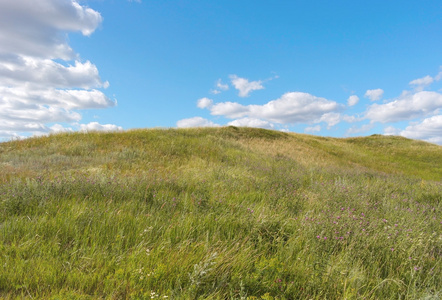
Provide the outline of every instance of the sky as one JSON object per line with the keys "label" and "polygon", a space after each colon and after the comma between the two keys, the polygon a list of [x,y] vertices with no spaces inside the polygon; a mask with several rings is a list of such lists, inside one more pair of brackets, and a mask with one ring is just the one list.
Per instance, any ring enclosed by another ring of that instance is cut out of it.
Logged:
{"label": "sky", "polygon": [[397,135],[442,145],[442,0],[371,0],[271,0],[198,0],[0,0],[0,141],[70,131],[116,131],[140,128],[159,128],[225,126],[245,126],[333,137],[365,136],[374,134]]}

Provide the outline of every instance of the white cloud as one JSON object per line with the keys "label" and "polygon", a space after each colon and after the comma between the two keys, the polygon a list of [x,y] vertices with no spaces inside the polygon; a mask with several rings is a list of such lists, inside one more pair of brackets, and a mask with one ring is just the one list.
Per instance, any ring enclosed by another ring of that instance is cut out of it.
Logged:
{"label": "white cloud", "polygon": [[212,100],[208,98],[205,97],[200,99],[197,102],[197,107],[202,109],[206,108],[210,108],[213,104],[213,100]]}
{"label": "white cloud", "polygon": [[307,132],[312,132],[310,133],[319,132],[321,130],[321,126],[319,125],[315,125],[317,126],[307,127],[306,127],[304,131]]}
{"label": "white cloud", "polygon": [[221,115],[232,119],[248,117],[264,120],[274,123],[288,124],[301,123],[311,123],[318,122],[323,115],[340,109],[341,107],[338,103],[306,93],[298,92],[291,92],[283,95],[278,100],[273,100],[263,105],[244,105],[234,102],[224,102],[214,104],[210,109],[212,115]]}
{"label": "white cloud", "polygon": [[424,90],[424,88],[430,85],[435,81],[438,81],[442,79],[442,67],[441,70],[439,72],[434,78],[428,75],[424,77],[413,80],[410,82],[408,83],[412,86],[414,86],[415,90],[420,91]]}
{"label": "white cloud", "polygon": [[216,84],[217,88],[223,91],[228,90],[229,88],[228,84],[226,84],[222,83],[222,80],[220,79],[219,78]]}
{"label": "white cloud", "polygon": [[409,138],[414,139],[425,140],[433,143],[442,144],[442,115],[437,115],[424,119],[422,122],[408,126],[404,130],[400,131],[400,135]]}
{"label": "white cloud", "polygon": [[264,120],[253,118],[242,118],[229,122],[228,125],[240,127],[251,127],[269,129],[274,129],[274,124]]}
{"label": "white cloud", "polygon": [[389,126],[384,129],[384,134],[387,135],[400,135],[400,131],[402,130],[392,127],[394,126]]}
{"label": "white cloud", "polygon": [[208,120],[201,117],[192,117],[194,118],[183,119],[178,121],[177,123],[177,127],[180,128],[200,127],[217,127],[221,125],[217,124],[216,124],[211,121]]}
{"label": "white cloud", "polygon": [[8,141],[12,140],[16,140],[25,139],[26,137],[27,136],[17,134],[15,131],[0,130],[0,142]]}
{"label": "white cloud", "polygon": [[108,83],[103,83],[100,78],[98,70],[95,65],[87,61],[83,63],[75,60],[75,65],[70,65],[66,66],[49,59],[43,59],[24,56],[18,56],[6,60],[0,60],[0,84],[8,86],[22,86],[24,82],[33,87],[45,87],[49,86],[55,88],[67,88],[74,87],[86,89],[90,89],[94,87],[106,87]]}
{"label": "white cloud", "polygon": [[357,104],[359,100],[359,97],[356,95],[351,95],[347,100],[348,106],[353,106]]}
{"label": "white cloud", "polygon": [[[0,115],[0,132],[7,132],[9,133],[4,136],[12,136],[12,134],[18,127],[19,131],[38,132],[43,132],[48,131],[47,127],[41,124],[34,122],[31,121],[33,120],[29,120],[29,122],[23,123],[19,123],[6,119],[7,118],[2,118],[2,115]],[[18,134],[13,134],[16,135]]]}
{"label": "white cloud", "polygon": [[234,102],[220,102],[222,103],[217,103],[213,105],[210,109],[212,115],[220,115],[225,116],[232,119],[236,118],[240,118],[245,116],[249,113],[249,109],[248,107],[238,103]]}
{"label": "white cloud", "polygon": [[16,109],[27,108],[39,109],[47,107],[58,108],[69,110],[74,109],[80,109],[103,108],[114,106],[116,103],[108,98],[100,90],[87,90],[65,89],[65,90],[49,88],[45,89],[33,89],[26,86],[9,88],[0,86],[0,111],[3,109],[8,109],[12,110]]}
{"label": "white cloud", "polygon": [[74,0],[41,0],[37,1],[21,0],[8,1],[0,0],[0,59],[0,122],[0,136],[11,136],[11,131],[17,134],[49,132],[60,128],[48,128],[45,124],[55,122],[67,123],[72,122],[78,122],[82,116],[75,110],[80,109],[103,108],[115,106],[117,102],[108,98],[99,88],[107,88],[110,83],[101,81],[97,67],[89,61],[82,62],[77,54],[68,46],[67,32],[80,32],[84,35],[91,35],[102,21],[101,15],[92,9],[82,5]]}
{"label": "white cloud", "polygon": [[50,127],[50,132],[53,133],[69,132],[73,132],[74,130],[70,127],[65,127],[59,124],[54,124],[54,125]]}
{"label": "white cloud", "polygon": [[97,122],[92,122],[88,124],[80,124],[80,131],[84,132],[97,131],[104,131],[108,132],[113,131],[122,131],[123,129],[122,127],[112,124],[100,124]]}
{"label": "white cloud", "polygon": [[384,123],[394,122],[408,120],[426,115],[438,113],[442,107],[442,94],[430,91],[421,91],[413,94],[409,93],[405,93],[395,100],[384,104],[374,104],[369,107],[365,115],[365,117],[373,121]]}
{"label": "white cloud", "polygon": [[374,127],[374,124],[365,124],[359,127],[357,126],[354,126],[350,128],[346,131],[346,135],[350,135],[362,133],[368,132],[370,130]]}
{"label": "white cloud", "polygon": [[16,0],[12,1],[2,0],[0,4],[0,43],[2,46],[0,49],[0,56],[19,53],[20,55],[52,59],[57,58],[65,60],[74,58],[75,54],[67,43],[66,38],[63,32],[68,31],[79,31],[86,35],[91,35],[102,21],[101,15],[92,9],[81,5],[77,1],[59,0],[46,0],[32,1],[32,3],[28,0]]}
{"label": "white cloud", "polygon": [[364,119],[357,116],[342,115],[342,120],[349,123],[352,123],[363,120]]}
{"label": "white cloud", "polygon": [[59,124],[54,124],[54,125],[48,128],[46,126],[40,130],[37,130],[32,132],[32,136],[44,136],[49,134],[53,134],[65,132],[73,132],[74,130],[70,127],[64,127],[63,125]]}
{"label": "white cloud", "polygon": [[427,86],[434,82],[434,80],[431,76],[427,75],[425,77],[413,80],[410,82],[409,83],[410,85],[415,86],[416,89],[418,90],[422,90]]}
{"label": "white cloud", "polygon": [[216,83],[216,89],[211,90],[210,92],[213,94],[218,94],[229,89],[229,88],[228,84],[224,84],[221,79],[218,79]]}
{"label": "white cloud", "polygon": [[441,145],[442,145],[442,137],[438,136],[440,137],[434,137],[426,139],[425,140],[425,141],[436,144]]}
{"label": "white cloud", "polygon": [[440,67],[440,69],[439,73],[435,76],[434,80],[437,81],[438,81],[442,79],[442,67]]}
{"label": "white cloud", "polygon": [[239,91],[239,96],[242,97],[248,97],[249,95],[252,91],[264,89],[264,86],[262,85],[262,81],[251,81],[251,82],[247,79],[239,77],[236,75],[230,75],[231,82],[234,87]]}
{"label": "white cloud", "polygon": [[[34,123],[43,126],[44,123],[59,122],[73,122],[78,121],[82,118],[79,113],[60,108],[41,105],[19,105],[15,107],[11,107],[7,105],[0,105],[0,119],[5,122],[9,122],[11,125],[10,130],[17,128],[19,131]],[[0,126],[4,126],[2,121]],[[6,127],[0,127],[0,129],[4,129]]]}
{"label": "white cloud", "polygon": [[327,123],[328,127],[326,128],[329,129],[334,126],[338,124],[341,120],[342,119],[341,114],[333,112],[329,112],[331,113],[326,113],[321,116],[316,122],[323,122]]}
{"label": "white cloud", "polygon": [[[12,127],[15,131],[0,130],[0,142],[3,138],[3,140],[18,138],[26,138],[26,136],[18,135],[16,131],[28,132],[32,134],[32,136],[42,136],[55,133],[69,132],[73,132],[77,130],[83,132],[100,131],[104,131],[108,132],[113,131],[121,131],[124,129],[122,127],[111,124],[100,124],[96,122],[92,122],[88,124],[79,124],[75,123],[73,127],[66,127],[60,124],[55,124],[50,127],[37,123],[27,123],[24,128],[20,128],[14,124]],[[0,117],[0,128],[5,128],[5,121],[2,121]]]}
{"label": "white cloud", "polygon": [[371,90],[367,90],[364,96],[372,101],[376,101],[382,98],[384,91],[381,89],[375,89]]}

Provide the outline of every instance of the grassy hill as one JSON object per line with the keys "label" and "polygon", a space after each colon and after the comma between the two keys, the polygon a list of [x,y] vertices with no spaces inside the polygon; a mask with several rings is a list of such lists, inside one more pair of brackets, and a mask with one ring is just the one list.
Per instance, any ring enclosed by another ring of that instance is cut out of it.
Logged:
{"label": "grassy hill", "polygon": [[324,299],[439,299],[442,295],[442,210],[442,146],[397,137],[376,135],[362,138],[335,139],[249,128],[226,127],[201,129],[137,130],[115,133],[78,133],[60,134],[0,144],[0,298],[67,299]]}

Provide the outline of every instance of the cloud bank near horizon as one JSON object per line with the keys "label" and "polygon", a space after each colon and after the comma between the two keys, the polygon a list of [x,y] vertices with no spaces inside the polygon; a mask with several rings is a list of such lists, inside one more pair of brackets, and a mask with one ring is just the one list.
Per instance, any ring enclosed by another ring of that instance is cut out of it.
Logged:
{"label": "cloud bank near horizon", "polygon": [[[362,114],[346,114],[345,112],[356,106],[361,104],[359,96],[351,94],[346,101],[347,105],[343,105],[338,102],[303,92],[287,92],[276,99],[260,105],[256,104],[244,104],[232,101],[218,102],[206,97],[199,99],[196,104],[198,108],[208,110],[211,116],[217,118],[232,119],[225,124],[228,125],[254,127],[287,131],[287,126],[298,124],[308,125],[303,130],[307,133],[317,133],[324,129],[333,130],[333,127],[343,122],[353,124],[347,131],[348,135],[364,133],[371,129],[377,124],[386,125],[383,133],[387,135],[395,134],[414,139],[419,139],[442,145],[442,94],[438,91],[425,90],[433,83],[442,79],[442,70],[434,77],[429,75],[410,81],[409,84],[414,90],[405,90],[396,98],[384,100],[383,103],[378,103],[384,95],[384,89],[377,89],[367,90],[363,96],[371,101]],[[229,75],[232,83],[239,92],[238,96],[242,98],[249,96],[250,92],[264,89],[263,80],[253,81],[233,75]],[[178,121],[176,127],[220,126],[219,122],[215,122],[204,117],[195,117]],[[411,123],[403,130],[394,127],[394,123],[409,121]],[[235,85],[233,80],[237,80]]]}
{"label": "cloud bank near horizon", "polygon": [[67,32],[79,32],[85,36],[90,36],[102,22],[102,16],[96,11],[73,0],[39,0],[30,4],[28,0],[17,0],[13,1],[0,1],[0,70],[0,139],[6,139],[28,134],[41,134],[62,131],[62,125],[53,123],[67,123],[79,129],[91,125],[78,124],[82,117],[78,110],[105,108],[116,106],[116,101],[107,97],[101,90],[108,87],[109,83],[101,79],[97,67],[88,60],[82,61],[79,55],[68,45]]}

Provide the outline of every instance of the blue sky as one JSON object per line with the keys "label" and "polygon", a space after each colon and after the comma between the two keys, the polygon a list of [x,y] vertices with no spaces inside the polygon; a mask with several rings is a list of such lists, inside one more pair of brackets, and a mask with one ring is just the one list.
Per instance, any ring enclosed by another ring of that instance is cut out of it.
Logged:
{"label": "blue sky", "polygon": [[231,125],[257,127],[335,137],[362,136],[373,134],[392,134],[442,144],[442,4],[441,0],[409,1],[229,1],[163,0],[159,1],[97,0],[80,1],[66,0],[0,0],[0,130],[0,140],[64,131],[123,130],[135,128],[217,126]]}

